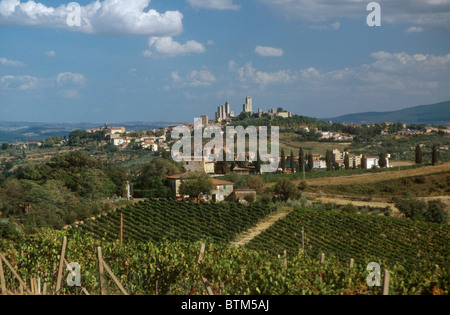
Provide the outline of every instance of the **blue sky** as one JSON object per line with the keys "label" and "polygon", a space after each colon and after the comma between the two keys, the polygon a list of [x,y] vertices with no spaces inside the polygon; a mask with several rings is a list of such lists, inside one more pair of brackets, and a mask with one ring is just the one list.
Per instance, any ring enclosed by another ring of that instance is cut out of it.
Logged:
{"label": "blue sky", "polygon": [[366,22],[368,1],[304,0],[80,0],[81,26],[67,26],[68,1],[36,1],[0,0],[0,121],[79,122],[174,121],[188,121],[205,114],[213,117],[218,106],[230,102],[232,110],[240,112],[247,95],[253,96],[254,110],[282,107],[297,114],[323,118],[355,112],[396,110],[406,107],[450,100],[450,0],[378,0],[381,8],[381,27],[369,27]]}

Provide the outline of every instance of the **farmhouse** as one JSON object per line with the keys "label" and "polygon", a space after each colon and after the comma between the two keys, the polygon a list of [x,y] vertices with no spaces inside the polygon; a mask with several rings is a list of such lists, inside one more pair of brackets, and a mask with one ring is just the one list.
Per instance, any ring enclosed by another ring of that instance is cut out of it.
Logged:
{"label": "farmhouse", "polygon": [[[214,187],[212,191],[210,196],[207,196],[213,201],[217,201],[217,202],[225,200],[228,196],[232,194],[234,190],[234,183],[213,178],[211,180]],[[187,179],[190,173],[191,172],[170,176],[167,176],[167,180],[171,189],[172,189],[172,194],[174,198],[181,198],[180,189],[182,179]]]}

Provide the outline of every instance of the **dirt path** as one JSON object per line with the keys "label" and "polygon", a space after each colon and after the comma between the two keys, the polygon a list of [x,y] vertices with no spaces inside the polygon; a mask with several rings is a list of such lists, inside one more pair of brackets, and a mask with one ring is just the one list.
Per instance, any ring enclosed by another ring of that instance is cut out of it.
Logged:
{"label": "dirt path", "polygon": [[265,230],[272,226],[276,222],[281,219],[287,216],[293,209],[291,208],[285,208],[276,213],[269,215],[261,221],[255,226],[237,236],[236,240],[230,243],[231,246],[238,247],[243,246],[250,242],[254,238]]}
{"label": "dirt path", "polygon": [[391,180],[405,177],[409,177],[423,175],[427,175],[442,172],[450,172],[450,161],[436,166],[427,166],[414,169],[397,171],[389,171],[377,173],[368,173],[349,176],[337,177],[329,177],[310,179],[306,181],[310,185],[315,185],[319,186],[324,185],[339,185],[343,184],[372,183],[380,181]]}

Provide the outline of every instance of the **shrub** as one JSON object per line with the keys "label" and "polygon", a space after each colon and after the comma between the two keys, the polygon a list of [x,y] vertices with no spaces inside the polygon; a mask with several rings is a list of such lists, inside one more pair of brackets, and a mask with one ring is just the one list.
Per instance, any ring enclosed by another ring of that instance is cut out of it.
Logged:
{"label": "shrub", "polygon": [[268,194],[264,193],[264,194],[260,196],[260,202],[266,205],[270,203],[272,200],[272,198],[270,194]]}
{"label": "shrub", "polygon": [[355,213],[353,214],[357,213],[358,210],[357,207],[350,203],[346,205],[341,208],[341,212],[342,211],[346,213]]}
{"label": "shrub", "polygon": [[249,203],[253,203],[255,200],[255,198],[253,194],[245,194],[244,199],[246,201]]}

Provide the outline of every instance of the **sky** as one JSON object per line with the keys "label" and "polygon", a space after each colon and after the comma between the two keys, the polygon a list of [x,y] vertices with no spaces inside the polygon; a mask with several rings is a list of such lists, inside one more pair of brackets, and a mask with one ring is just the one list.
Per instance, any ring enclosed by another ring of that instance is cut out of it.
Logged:
{"label": "sky", "polygon": [[381,26],[368,26],[368,16],[376,13],[369,1],[355,0],[134,0],[33,1],[0,0],[0,121],[117,123],[122,122],[191,122],[202,114],[213,118],[218,106],[229,102],[233,111],[241,113],[246,96],[252,96],[254,111],[281,107],[296,114],[319,118],[329,118],[356,112],[387,111],[450,100],[450,0],[378,0]]}

